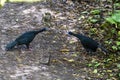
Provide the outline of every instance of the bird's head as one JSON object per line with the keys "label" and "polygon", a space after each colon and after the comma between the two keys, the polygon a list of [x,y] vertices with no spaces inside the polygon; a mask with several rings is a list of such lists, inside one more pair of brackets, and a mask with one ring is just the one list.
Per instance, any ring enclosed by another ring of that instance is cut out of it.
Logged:
{"label": "bird's head", "polygon": [[45,27],[46,28],[42,28],[42,31],[46,31],[51,30],[49,28]]}
{"label": "bird's head", "polygon": [[68,34],[71,35],[74,33],[70,31],[69,30]]}
{"label": "bird's head", "polygon": [[41,30],[46,31],[47,31],[47,28],[44,28]]}

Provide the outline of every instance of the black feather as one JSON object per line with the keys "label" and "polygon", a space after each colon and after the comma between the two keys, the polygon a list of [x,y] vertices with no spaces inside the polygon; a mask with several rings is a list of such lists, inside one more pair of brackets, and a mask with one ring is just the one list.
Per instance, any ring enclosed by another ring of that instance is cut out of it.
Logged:
{"label": "black feather", "polygon": [[22,35],[15,39],[16,40],[11,43],[7,44],[6,49],[7,50],[9,50],[13,48],[17,45],[21,45],[25,44],[29,50],[29,46],[30,42],[32,42],[36,35],[39,33],[47,30],[47,28],[45,28],[35,31],[29,31],[22,34]]}
{"label": "black feather", "polygon": [[96,52],[96,51],[98,47],[102,49],[101,50],[105,52],[106,54],[107,52],[107,50],[101,46],[100,46],[98,42],[89,37],[85,36],[81,34],[76,34],[72,32],[68,32],[68,34],[72,35],[78,38],[81,42],[81,43],[88,53],[89,52]]}
{"label": "black feather", "polygon": [[5,49],[6,51],[11,50],[14,48],[17,43],[18,42],[14,41],[8,44],[7,45]]}

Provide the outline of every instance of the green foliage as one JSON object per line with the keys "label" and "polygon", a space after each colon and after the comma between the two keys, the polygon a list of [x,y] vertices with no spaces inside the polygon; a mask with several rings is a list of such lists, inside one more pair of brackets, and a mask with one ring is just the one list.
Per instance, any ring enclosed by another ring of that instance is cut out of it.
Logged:
{"label": "green foliage", "polygon": [[[107,35],[110,39],[111,37],[111,41],[105,41],[105,43],[110,45],[112,46],[108,46],[112,48],[110,49],[114,52],[116,52],[120,50],[120,29],[119,31],[120,27],[120,10],[115,10],[115,13],[110,16],[109,17],[104,20],[106,20],[105,23],[102,24],[102,28],[106,29],[106,35],[107,33],[106,37]],[[106,24],[107,24],[107,25],[106,26]],[[103,26],[104,26],[104,27],[103,28]]]}
{"label": "green foliage", "polygon": [[118,31],[118,36],[120,36],[120,31]]}
{"label": "green foliage", "polygon": [[106,17],[106,21],[110,23],[110,24],[114,24],[117,25],[117,24],[112,17],[108,17],[107,19]]}
{"label": "green foliage", "polygon": [[92,10],[90,13],[94,15],[96,15],[100,14],[100,10]]}
{"label": "green foliage", "polygon": [[101,67],[101,63],[94,59],[91,61],[92,62],[88,64],[88,67],[93,67],[94,68],[93,73],[96,74],[98,73],[98,69],[97,69],[100,65]]}
{"label": "green foliage", "polygon": [[93,17],[89,17],[88,20],[89,22],[94,23],[98,22],[98,19],[97,19]]}
{"label": "green foliage", "polygon": [[[119,70],[120,71],[120,64],[117,64],[117,67]],[[117,76],[120,80],[120,72],[117,74]]]}
{"label": "green foliage", "polygon": [[90,35],[98,34],[98,29],[96,28],[90,28]]}
{"label": "green foliage", "polygon": [[100,21],[100,17],[99,13],[100,15],[100,10],[92,10],[90,13],[92,16],[89,17],[88,20],[90,23],[96,23]]}
{"label": "green foliage", "polygon": [[112,49],[117,51],[118,50],[117,46],[112,46]]}
{"label": "green foliage", "polygon": [[114,6],[116,7],[120,7],[120,3],[115,3]]}
{"label": "green foliage", "polygon": [[120,41],[116,41],[116,45],[119,46],[120,46]]}
{"label": "green foliage", "polygon": [[110,41],[105,41],[106,44],[110,45],[112,43],[111,39]]}
{"label": "green foliage", "polygon": [[112,46],[113,50],[120,50],[120,41],[116,41],[115,44],[117,45]]}
{"label": "green foliage", "polygon": [[[106,19],[107,22],[111,24],[115,24],[117,28],[119,24],[120,25],[120,12],[116,12],[118,13],[115,13],[111,16],[107,18]],[[119,26],[119,27],[120,27],[120,26]]]}
{"label": "green foliage", "polygon": [[93,67],[96,68],[100,66],[100,63],[94,59],[91,61],[92,62],[88,64],[89,67]]}
{"label": "green foliage", "polygon": [[98,20],[90,17],[89,20],[91,23],[95,23],[99,21]]}
{"label": "green foliage", "polygon": [[117,66],[120,70],[120,64],[117,64]]}
{"label": "green foliage", "polygon": [[120,50],[120,41],[116,41],[114,45],[112,47],[113,51],[114,49],[115,51]]}

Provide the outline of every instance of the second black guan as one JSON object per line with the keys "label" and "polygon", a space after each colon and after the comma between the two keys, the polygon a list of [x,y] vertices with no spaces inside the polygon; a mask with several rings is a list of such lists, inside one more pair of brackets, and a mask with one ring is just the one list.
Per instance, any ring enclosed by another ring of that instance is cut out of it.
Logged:
{"label": "second black guan", "polygon": [[100,45],[99,44],[98,42],[89,37],[85,36],[81,34],[76,34],[72,32],[68,32],[68,34],[72,35],[78,38],[81,42],[81,43],[87,52],[96,52],[97,48],[99,48],[106,53],[108,52],[105,48]]}

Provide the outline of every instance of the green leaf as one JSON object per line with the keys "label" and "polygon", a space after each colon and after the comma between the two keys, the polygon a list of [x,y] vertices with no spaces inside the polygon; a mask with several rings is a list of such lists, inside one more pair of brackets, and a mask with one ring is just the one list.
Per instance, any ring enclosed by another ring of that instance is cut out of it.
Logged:
{"label": "green leaf", "polygon": [[120,12],[117,12],[111,16],[107,18],[106,17],[106,21],[110,23],[111,24],[115,24],[116,26],[117,27],[120,23]]}
{"label": "green leaf", "polygon": [[93,33],[97,32],[97,28],[92,28],[89,30]]}
{"label": "green leaf", "polygon": [[107,62],[112,60],[113,59],[108,59],[106,60]]}
{"label": "green leaf", "polygon": [[105,41],[106,44],[111,44],[113,42],[111,41]]}
{"label": "green leaf", "polygon": [[120,13],[120,10],[115,10],[115,13]]}
{"label": "green leaf", "polygon": [[89,13],[96,15],[100,13],[100,10],[93,10]]}
{"label": "green leaf", "polygon": [[120,64],[117,64],[117,66],[120,70]]}
{"label": "green leaf", "polygon": [[97,63],[96,62],[95,67],[97,67],[101,64],[99,63]]}
{"label": "green leaf", "polygon": [[93,66],[91,65],[93,64],[88,64],[89,67]]}
{"label": "green leaf", "polygon": [[116,31],[117,30],[113,29],[110,31],[114,34]]}
{"label": "green leaf", "polygon": [[118,36],[120,36],[120,31],[118,31]]}
{"label": "green leaf", "polygon": [[120,3],[115,3],[114,6],[119,7],[120,7]]}
{"label": "green leaf", "polygon": [[120,41],[117,41],[116,44],[118,46],[120,46]]}
{"label": "green leaf", "polygon": [[117,13],[113,15],[112,18],[114,21],[120,23],[120,13]]}
{"label": "green leaf", "polygon": [[90,19],[90,22],[95,23],[99,20],[96,19]]}
{"label": "green leaf", "polygon": [[112,19],[114,18],[109,17],[105,19],[107,20],[106,21],[110,23],[111,24],[118,24]]}
{"label": "green leaf", "polygon": [[113,51],[114,50],[118,50],[118,49],[116,46],[112,46]]}

